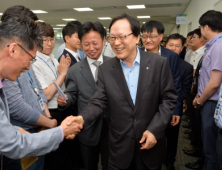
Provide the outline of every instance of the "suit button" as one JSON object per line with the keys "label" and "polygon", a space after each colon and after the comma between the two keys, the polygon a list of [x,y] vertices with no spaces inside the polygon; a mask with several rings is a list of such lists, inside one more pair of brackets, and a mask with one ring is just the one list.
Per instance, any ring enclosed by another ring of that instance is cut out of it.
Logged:
{"label": "suit button", "polygon": [[135,122],[138,120],[134,119],[134,123]]}

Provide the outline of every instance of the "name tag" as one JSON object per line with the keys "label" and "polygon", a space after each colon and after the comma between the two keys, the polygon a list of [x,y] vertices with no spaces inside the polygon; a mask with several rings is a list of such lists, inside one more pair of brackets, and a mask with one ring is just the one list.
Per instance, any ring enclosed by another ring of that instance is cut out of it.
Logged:
{"label": "name tag", "polygon": [[44,103],[41,97],[39,97],[38,100],[41,110],[44,111],[45,109]]}

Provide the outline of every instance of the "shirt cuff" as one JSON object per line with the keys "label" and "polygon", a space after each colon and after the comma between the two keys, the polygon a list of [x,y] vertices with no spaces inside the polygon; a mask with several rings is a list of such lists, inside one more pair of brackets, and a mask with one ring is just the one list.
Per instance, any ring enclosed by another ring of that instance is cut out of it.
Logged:
{"label": "shirt cuff", "polygon": [[61,138],[61,142],[62,142],[64,138],[64,134],[63,130],[61,126],[58,127],[61,129],[62,134]]}

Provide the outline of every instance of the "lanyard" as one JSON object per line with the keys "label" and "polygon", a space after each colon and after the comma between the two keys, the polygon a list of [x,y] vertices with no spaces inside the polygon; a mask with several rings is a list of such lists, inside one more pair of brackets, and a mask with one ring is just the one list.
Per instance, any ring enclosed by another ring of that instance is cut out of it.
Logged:
{"label": "lanyard", "polygon": [[45,60],[38,56],[36,57],[38,57],[50,68],[54,75],[56,79],[58,78],[58,74],[57,70],[53,61],[51,61],[56,71],[56,74],[53,70]]}
{"label": "lanyard", "polygon": [[26,71],[29,77],[29,81],[35,93],[39,98],[39,95],[40,97],[39,92],[37,88],[34,84],[34,82],[30,73],[27,69]]}

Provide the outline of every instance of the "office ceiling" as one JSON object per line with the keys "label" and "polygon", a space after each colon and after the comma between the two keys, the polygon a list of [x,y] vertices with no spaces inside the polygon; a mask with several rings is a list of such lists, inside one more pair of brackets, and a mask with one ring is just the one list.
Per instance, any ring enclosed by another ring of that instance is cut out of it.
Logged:
{"label": "office ceiling", "polygon": [[[73,18],[83,23],[87,21],[99,21],[108,29],[111,20],[99,20],[98,17],[110,17],[112,18],[122,13],[126,13],[136,18],[139,16],[146,16],[148,15],[152,18],[148,19],[138,19],[142,26],[143,22],[150,20],[155,20],[159,21],[163,23],[165,28],[165,37],[169,34],[175,25],[176,23],[176,15],[184,12],[190,1],[191,0],[7,0],[9,1],[3,0],[0,3],[0,13],[3,13],[5,9],[11,6],[16,5],[23,5],[33,10],[41,10],[46,11],[49,13],[37,14],[39,19],[49,23],[55,28],[61,28],[54,31],[61,32],[62,27],[63,26],[55,26],[61,24],[65,24],[68,22],[61,19],[68,18]],[[145,5],[146,9],[128,9],[125,5]],[[93,9],[95,11],[79,12],[72,9],[74,8],[82,8],[84,7],[88,7]]]}

